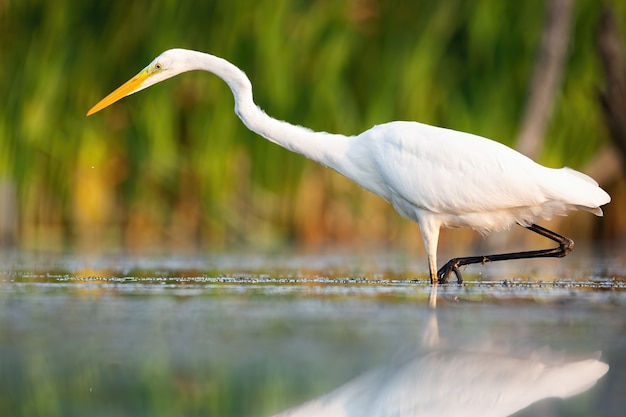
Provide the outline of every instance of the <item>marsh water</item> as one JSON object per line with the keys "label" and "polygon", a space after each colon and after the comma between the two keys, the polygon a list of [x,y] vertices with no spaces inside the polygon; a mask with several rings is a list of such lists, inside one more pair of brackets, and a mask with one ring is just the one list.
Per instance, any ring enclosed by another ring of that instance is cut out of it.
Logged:
{"label": "marsh water", "polygon": [[505,415],[528,416],[623,416],[626,409],[626,264],[622,247],[583,250],[568,259],[505,263],[467,268],[465,285],[450,284],[440,287],[437,310],[428,308],[429,289],[420,256],[394,251],[357,252],[334,250],[305,253],[295,251],[142,255],[104,254],[90,255],[5,251],[0,257],[0,416],[244,416],[303,415],[346,416]]}

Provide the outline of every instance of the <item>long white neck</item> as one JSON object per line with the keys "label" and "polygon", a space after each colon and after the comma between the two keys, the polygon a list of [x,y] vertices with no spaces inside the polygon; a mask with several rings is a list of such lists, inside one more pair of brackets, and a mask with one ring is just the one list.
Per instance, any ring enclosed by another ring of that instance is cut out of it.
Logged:
{"label": "long white neck", "polygon": [[247,127],[252,131],[262,136],[268,140],[303,156],[340,171],[339,161],[344,157],[348,146],[348,137],[343,135],[320,132],[315,132],[309,129],[272,118],[260,109],[253,101],[252,86],[250,81],[243,71],[224,59],[206,53],[190,51],[188,61],[194,69],[204,70],[214,74],[226,82],[232,91],[235,101],[235,112]]}

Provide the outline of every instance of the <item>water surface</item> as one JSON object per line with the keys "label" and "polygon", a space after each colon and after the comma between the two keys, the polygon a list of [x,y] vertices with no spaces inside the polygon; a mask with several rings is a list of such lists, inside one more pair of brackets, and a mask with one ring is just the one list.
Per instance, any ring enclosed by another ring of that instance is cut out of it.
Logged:
{"label": "water surface", "polygon": [[[407,254],[391,252],[351,254],[347,252],[320,253],[160,255],[139,257],[115,255],[87,256],[9,252],[1,254],[0,289],[0,415],[25,416],[272,416],[299,405],[332,393],[332,400],[364,403],[383,391],[423,400],[442,395],[449,406],[466,394],[475,399],[495,390],[502,397],[520,398],[535,385],[519,379],[537,364],[558,368],[585,360],[608,364],[610,370],[590,388],[568,399],[541,398],[515,416],[619,416],[626,407],[626,289],[621,251],[608,251],[600,255],[585,254],[565,262],[521,263],[466,270],[467,284],[441,287],[436,315],[427,306],[429,287],[423,276],[423,265]],[[563,386],[586,377],[577,371],[555,385]],[[369,395],[350,398],[346,393],[355,387]],[[518,370],[503,376],[495,371],[509,368]],[[452,363],[457,374],[446,378]],[[382,412],[368,405],[371,416]]]}

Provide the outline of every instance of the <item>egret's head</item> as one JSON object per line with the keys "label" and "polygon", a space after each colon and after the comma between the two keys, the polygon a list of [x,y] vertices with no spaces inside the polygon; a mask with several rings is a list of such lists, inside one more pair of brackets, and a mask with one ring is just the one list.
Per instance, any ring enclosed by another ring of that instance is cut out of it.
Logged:
{"label": "egret's head", "polygon": [[172,77],[190,69],[185,58],[185,51],[180,49],[172,49],[162,53],[140,72],[128,81],[104,98],[88,111],[87,116],[93,114],[114,103],[124,97],[139,91],[164,80]]}

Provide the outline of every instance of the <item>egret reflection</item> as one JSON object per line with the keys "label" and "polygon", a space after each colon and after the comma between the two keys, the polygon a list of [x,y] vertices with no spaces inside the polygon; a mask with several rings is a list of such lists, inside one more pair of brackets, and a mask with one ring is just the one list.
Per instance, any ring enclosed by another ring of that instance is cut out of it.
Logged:
{"label": "egret reflection", "polygon": [[424,332],[420,352],[371,370],[329,393],[283,412],[273,417],[311,417],[315,416],[336,417],[407,417],[420,416],[495,417],[508,416],[546,398],[566,398],[587,391],[608,371],[609,366],[597,359],[569,360],[562,358],[552,358],[544,351],[534,351],[523,355],[504,350],[488,349],[474,351],[450,348],[442,345],[438,337],[436,312],[433,312]]}

